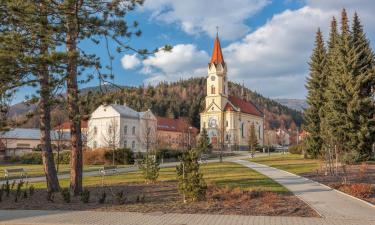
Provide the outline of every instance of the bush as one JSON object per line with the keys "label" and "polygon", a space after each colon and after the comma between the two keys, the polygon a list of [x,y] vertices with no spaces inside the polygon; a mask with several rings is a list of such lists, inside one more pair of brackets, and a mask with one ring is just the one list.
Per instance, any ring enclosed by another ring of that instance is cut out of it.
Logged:
{"label": "bush", "polygon": [[374,189],[371,184],[357,183],[359,184],[353,184],[341,185],[341,187],[339,187],[339,190],[356,197],[361,198],[369,198],[373,193],[374,195]]}
{"label": "bush", "polygon": [[288,152],[292,154],[302,154],[303,149],[303,145],[301,144],[297,145],[293,145],[288,147]]}
{"label": "bush", "polygon": [[106,199],[106,193],[104,190],[101,194],[101,196],[98,200],[99,205],[100,204],[104,204]]}
{"label": "bush", "polygon": [[[134,155],[132,151],[130,149],[126,148],[121,148],[123,149],[117,149],[114,151],[115,155],[115,163],[118,164],[133,164],[134,162]],[[106,160],[112,162],[113,160],[113,150],[106,150],[104,156]]]}
{"label": "bush", "polygon": [[[59,158],[59,163],[62,164],[70,164],[70,151],[60,151]],[[57,163],[58,159],[57,161],[57,151],[56,153],[55,151],[54,156],[55,163]]]}
{"label": "bush", "polygon": [[70,191],[68,188],[64,188],[61,190],[61,194],[65,203],[69,203],[71,202],[71,198]]}
{"label": "bush", "polygon": [[83,163],[87,165],[99,165],[106,164],[108,163],[104,157],[105,151],[104,149],[98,149],[96,150],[87,150],[83,152]]}
{"label": "bush", "polygon": [[184,151],[179,150],[163,149],[159,149],[156,153],[157,159],[162,159],[160,158],[167,159],[177,159],[182,156],[183,152]]}
{"label": "bush", "polygon": [[82,191],[81,196],[81,201],[84,203],[88,203],[90,199],[90,191],[86,188]]}
{"label": "bush", "polygon": [[42,156],[41,152],[32,152],[30,153],[26,153],[20,157],[20,162],[23,164],[41,164],[43,163]]}

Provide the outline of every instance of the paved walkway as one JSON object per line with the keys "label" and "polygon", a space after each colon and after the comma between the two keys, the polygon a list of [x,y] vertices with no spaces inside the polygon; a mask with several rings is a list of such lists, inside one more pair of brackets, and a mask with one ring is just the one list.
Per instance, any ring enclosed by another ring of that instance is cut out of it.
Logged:
{"label": "paved walkway", "polygon": [[[259,164],[243,160],[236,160],[235,162],[255,170],[269,177],[284,186],[307,203],[325,218],[342,219],[366,220],[375,223],[375,207],[339,192],[324,185],[291,173],[264,165]],[[368,222],[363,222],[364,225],[369,223]]]}
{"label": "paved walkway", "polygon": [[353,220],[344,219],[322,218],[285,217],[259,216],[218,215],[200,214],[173,214],[151,213],[113,212],[74,211],[56,211],[18,210],[14,211],[0,210],[0,225],[32,225],[36,224],[51,225],[127,225],[375,225],[375,221]]}

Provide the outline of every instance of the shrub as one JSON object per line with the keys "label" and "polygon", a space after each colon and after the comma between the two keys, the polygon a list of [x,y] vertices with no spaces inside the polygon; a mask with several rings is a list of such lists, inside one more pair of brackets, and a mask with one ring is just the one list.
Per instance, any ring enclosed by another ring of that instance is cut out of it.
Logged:
{"label": "shrub", "polygon": [[373,193],[374,195],[374,189],[371,184],[357,183],[359,184],[352,184],[342,185],[339,189],[339,190],[356,197],[361,198],[369,198]]}
{"label": "shrub", "polygon": [[106,193],[104,190],[101,194],[101,196],[98,201],[99,204],[104,204],[106,199]]}
{"label": "shrub", "polygon": [[288,147],[288,152],[292,154],[302,154],[303,148],[304,146],[301,144],[297,145],[293,145]]}
{"label": "shrub", "polygon": [[[114,151],[115,157],[115,162],[118,164],[133,164],[134,162],[134,155],[132,151],[130,149],[126,148],[120,148],[122,149],[117,149]],[[104,156],[106,160],[112,162],[113,160],[113,150],[106,150]]]}
{"label": "shrub", "polygon": [[20,162],[24,164],[41,164],[43,163],[42,159],[42,155],[41,152],[33,152],[29,153],[26,153],[20,157]]}
{"label": "shrub", "polygon": [[140,165],[139,163],[139,168],[142,172],[143,175],[146,182],[155,182],[157,179],[159,175],[159,172],[160,168],[158,163],[153,155],[150,155],[144,159]]}
{"label": "shrub", "polygon": [[71,199],[70,190],[68,188],[64,188],[61,190],[61,194],[65,203],[70,203]]}
{"label": "shrub", "polygon": [[196,201],[205,199],[206,195],[207,186],[203,178],[203,174],[200,172],[198,160],[199,154],[196,150],[192,149],[184,153],[181,159],[181,164],[176,167],[177,176],[178,180],[178,188],[179,192],[185,196],[185,200]]}
{"label": "shrub", "polygon": [[98,149],[94,150],[87,150],[83,152],[83,163],[87,165],[98,165],[107,164],[107,162],[104,156],[105,152],[105,150],[103,149]]}
{"label": "shrub", "polygon": [[33,185],[30,185],[29,188],[29,195],[32,196],[34,195],[35,191],[35,189]]}
{"label": "shrub", "polygon": [[[70,162],[70,153],[71,155],[70,151],[60,151],[59,156],[59,163],[62,164],[69,164]],[[57,159],[57,153],[54,153],[54,158],[56,164],[58,160]]]}
{"label": "shrub", "polygon": [[90,199],[90,191],[86,188],[82,191],[81,196],[81,201],[84,203],[88,203]]}
{"label": "shrub", "polygon": [[117,203],[121,205],[125,204],[126,200],[126,196],[125,198],[124,193],[123,191],[118,191],[120,192],[117,192],[115,196],[116,198]]}

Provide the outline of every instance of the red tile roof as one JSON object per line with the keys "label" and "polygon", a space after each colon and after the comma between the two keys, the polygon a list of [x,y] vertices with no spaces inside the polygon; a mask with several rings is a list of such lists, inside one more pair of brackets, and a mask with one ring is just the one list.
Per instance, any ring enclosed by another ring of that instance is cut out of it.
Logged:
{"label": "red tile roof", "polygon": [[[70,130],[71,123],[69,122],[71,121],[66,121],[68,122],[65,122],[59,126],[57,126],[53,129],[57,129]],[[86,129],[88,126],[88,121],[82,120],[81,123],[81,129]]]}
{"label": "red tile roof", "polygon": [[[263,117],[263,113],[250,101],[247,101],[237,97],[233,96],[229,96],[229,100],[233,105],[241,110],[241,112],[247,113],[253,115]],[[230,109],[229,107],[228,109]]]}
{"label": "red tile roof", "polygon": [[198,129],[194,127],[193,127],[188,123],[186,119],[182,118],[176,119],[167,118],[163,117],[157,117],[157,130],[165,131],[178,132],[188,132],[186,131],[190,128],[188,127],[192,127],[192,132],[194,133],[198,133]]}
{"label": "red tile roof", "polygon": [[210,64],[214,63],[215,65],[220,64],[224,64],[224,60],[222,51],[219,39],[217,36],[214,43],[214,46],[211,59],[210,62]]}

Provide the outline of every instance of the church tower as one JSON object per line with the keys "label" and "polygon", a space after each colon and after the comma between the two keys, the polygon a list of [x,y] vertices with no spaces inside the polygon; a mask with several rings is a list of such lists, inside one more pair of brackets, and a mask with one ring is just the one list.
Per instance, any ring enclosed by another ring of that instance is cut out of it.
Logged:
{"label": "church tower", "polygon": [[228,101],[228,90],[227,67],[225,63],[218,34],[214,42],[214,46],[210,62],[208,66],[207,88],[206,103],[206,111],[223,111]]}

